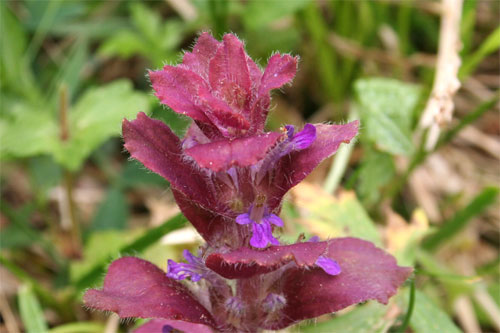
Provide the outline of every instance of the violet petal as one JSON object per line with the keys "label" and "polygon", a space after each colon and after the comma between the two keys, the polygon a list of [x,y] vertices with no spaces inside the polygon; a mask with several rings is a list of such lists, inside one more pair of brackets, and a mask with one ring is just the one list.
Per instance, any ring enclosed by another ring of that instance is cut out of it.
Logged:
{"label": "violet petal", "polygon": [[86,306],[104,311],[116,312],[120,317],[159,318],[178,320],[215,327],[214,321],[208,311],[192,297],[188,289],[176,281],[165,276],[163,271],[149,262],[135,257],[124,257],[114,261],[110,266],[104,281],[103,290],[89,289],[82,298]]}
{"label": "violet petal", "polygon": [[282,198],[287,191],[305,178],[322,161],[336,152],[341,143],[347,143],[355,137],[358,131],[359,121],[354,121],[343,125],[334,125],[316,124],[316,138],[310,147],[305,149],[291,152],[290,155],[282,157],[280,166],[276,173],[277,177],[271,186],[264,190],[267,194],[268,198],[270,198],[268,203],[271,210],[277,207],[281,202]]}
{"label": "violet petal", "polygon": [[237,223],[241,225],[245,225],[247,224],[254,223],[252,219],[251,221],[249,214],[248,213],[244,213],[239,215],[238,215],[235,220],[236,222]]}
{"label": "violet petal", "polygon": [[316,266],[320,267],[328,274],[333,276],[341,273],[341,268],[338,263],[334,260],[330,258],[328,258],[324,256],[320,256],[317,260],[315,264],[316,264]]}
{"label": "violet petal", "polygon": [[280,217],[274,214],[268,214],[263,217],[263,220],[268,222],[269,223],[279,227],[283,227],[284,226],[284,222],[282,221]]}
{"label": "violet petal", "polygon": [[179,320],[153,319],[134,330],[134,333],[165,333],[165,327],[171,327],[186,333],[213,333],[214,331],[208,326],[201,324],[196,324]]}
{"label": "violet petal", "polygon": [[252,236],[250,240],[250,245],[256,248],[265,248],[268,244],[268,239],[265,228],[264,224],[255,223],[255,221],[252,225]]}
{"label": "violet petal", "polygon": [[303,130],[292,136],[291,142],[292,146],[293,146],[292,151],[302,150],[307,148],[315,141],[316,137],[316,127],[313,125],[308,123],[304,126]]}

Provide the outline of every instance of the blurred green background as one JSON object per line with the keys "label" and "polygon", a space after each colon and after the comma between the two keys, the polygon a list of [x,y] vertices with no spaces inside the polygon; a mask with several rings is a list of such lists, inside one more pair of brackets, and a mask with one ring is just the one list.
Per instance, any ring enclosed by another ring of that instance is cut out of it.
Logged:
{"label": "blurred green background", "polygon": [[134,119],[139,110],[165,122],[180,136],[189,122],[156,101],[146,71],[182,61],[182,50],[189,50],[200,31],[211,31],[218,40],[226,32],[233,32],[246,42],[248,54],[262,67],[274,51],[300,55],[299,71],[292,85],[274,93],[269,130],[290,124],[362,120],[358,141],[340,149],[335,158],[326,161],[286,199],[282,216],[288,221],[281,240],[292,241],[301,233],[325,238],[350,235],[373,241],[396,255],[400,264],[416,266],[416,274],[386,307],[371,302],[351,308],[342,315],[327,315],[287,331],[316,332],[500,332],[499,234],[500,212],[498,201],[500,147],[499,94],[500,1],[464,0],[459,30],[462,64],[458,76],[463,86],[455,96],[454,120],[444,126],[436,147],[428,152],[423,149],[424,136],[418,125],[432,88],[439,40],[441,7],[439,1],[344,1],[278,0],[214,1],[180,0],[154,1],[1,1],[0,116],[1,201],[0,206],[0,332],[125,332],[136,324],[105,314],[87,311],[80,302],[84,289],[101,285],[107,263],[123,254],[142,256],[165,268],[167,258],[179,259],[182,248],[196,248],[201,241],[177,210],[166,181],[129,159],[120,139],[122,118]]}

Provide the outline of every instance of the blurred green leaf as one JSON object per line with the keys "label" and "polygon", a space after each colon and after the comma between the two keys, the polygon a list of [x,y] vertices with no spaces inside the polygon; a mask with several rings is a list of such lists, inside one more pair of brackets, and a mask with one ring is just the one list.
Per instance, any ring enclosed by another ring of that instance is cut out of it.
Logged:
{"label": "blurred green leaf", "polygon": [[143,4],[135,2],[131,4],[129,8],[132,18],[133,26],[128,29],[124,29],[105,40],[99,49],[98,53],[103,56],[116,56],[128,58],[134,55],[142,55],[152,63],[155,67],[159,67],[166,62],[176,60],[179,45],[182,39],[183,25],[177,20],[171,19],[162,24],[161,16]]}
{"label": "blurred green leaf", "polygon": [[52,101],[56,101],[58,96],[56,96],[62,83],[68,87],[69,96],[73,96],[82,82],[81,75],[82,71],[85,67],[85,65],[88,60],[88,42],[86,38],[79,38],[74,42],[65,59],[60,65],[57,73],[52,80],[49,92]]}
{"label": "blurred green leaf", "polygon": [[500,47],[500,26],[498,26],[483,42],[477,50],[463,61],[463,64],[460,68],[458,77],[463,80],[472,73],[479,64],[484,58],[492,53],[497,51]]}
{"label": "blurred green leaf", "polygon": [[48,331],[47,324],[41,307],[36,296],[33,291],[33,288],[29,285],[25,284],[20,287],[18,292],[19,310],[25,329],[27,333],[43,333]]}
{"label": "blurred green leaf", "polygon": [[416,86],[391,79],[379,78],[372,78],[368,79],[361,79],[355,82],[355,90],[360,108],[361,122],[365,128],[365,132],[368,139],[376,144],[381,150],[394,154],[408,155],[412,153],[414,148],[411,140],[412,116],[420,96],[420,89]]}
{"label": "blurred green leaf", "polygon": [[304,11],[303,20],[305,27],[310,35],[315,53],[317,64],[316,68],[317,74],[321,80],[321,84],[324,91],[323,94],[326,98],[331,99],[338,102],[341,98],[345,89],[342,84],[338,84],[338,77],[339,69],[337,65],[338,61],[337,56],[333,49],[328,42],[329,29],[328,24],[323,16],[318,3],[311,2]]}
{"label": "blurred green leaf", "polygon": [[[56,24],[64,24],[76,20],[84,14],[85,14],[87,7],[85,3],[74,1],[67,2],[60,2],[60,5],[58,9],[51,18],[51,25]],[[29,19],[26,19],[23,23],[27,28],[29,30],[34,32],[41,23],[44,16],[49,6],[51,1],[28,1],[24,3],[28,14]]]}
{"label": "blurred green leaf", "polygon": [[128,58],[136,54],[139,54],[143,52],[147,52],[147,45],[140,37],[137,33],[128,30],[124,30],[112,36],[104,42],[100,47],[98,53],[104,56],[113,56],[117,55],[124,58]]}
{"label": "blurred green leaf", "polygon": [[7,117],[0,119],[2,126],[0,134],[0,140],[2,143],[0,146],[0,158],[33,156],[39,154],[49,153],[53,147],[57,144],[57,136],[59,130],[51,114],[42,106],[36,107],[23,103],[15,103],[11,109],[7,110],[10,114],[9,120]]}
{"label": "blurred green leaf", "polygon": [[58,144],[54,147],[54,156],[57,161],[71,170],[77,170],[92,151],[110,137],[121,133],[121,123],[124,118],[134,118],[139,111],[149,112],[149,104],[147,95],[141,92],[134,91],[130,82],[123,80],[118,80],[104,86],[90,89],[86,91],[69,113],[70,131],[70,137],[68,141],[64,142],[57,141]]}
{"label": "blurred green leaf", "polygon": [[428,250],[435,250],[438,246],[442,245],[445,241],[450,239],[464,228],[471,219],[479,215],[488,207],[495,202],[499,192],[499,188],[493,187],[486,188],[469,203],[466,207],[459,211],[449,220],[442,225],[437,232],[425,239],[423,243],[423,247]]}
{"label": "blurred green leaf", "polygon": [[318,323],[308,326],[300,326],[300,332],[306,333],[327,332],[352,333],[369,333],[386,332],[387,328],[387,322],[384,317],[387,312],[388,308],[381,304],[371,301],[367,303],[359,306],[348,312],[341,315],[337,316],[330,320]]}
{"label": "blurred green leaf", "polygon": [[[186,222],[185,217],[180,214],[165,222],[161,225],[150,229],[144,233],[144,234],[128,244],[121,247],[120,246],[119,253],[123,255],[131,255],[144,250],[157,241],[166,234],[172,231],[180,228],[184,226]],[[106,256],[106,258],[102,259],[95,263],[89,271],[80,277],[74,282],[74,286],[80,291],[97,283],[98,280],[102,278],[106,267],[113,258],[110,256]]]}
{"label": "blurred green leaf", "polygon": [[120,184],[125,188],[143,186],[153,186],[168,187],[168,182],[164,178],[144,167],[144,165],[136,160],[129,160],[124,166],[120,180]]}
{"label": "blurred green leaf", "polygon": [[120,249],[130,242],[137,238],[137,232],[133,233],[125,231],[110,230],[106,231],[95,231],[90,233],[85,245],[83,252],[83,260],[70,262],[70,281],[77,281],[86,274],[90,272],[96,265],[108,260],[111,258],[117,258],[120,254]]}
{"label": "blurred green leaf", "polygon": [[32,202],[25,204],[22,208],[15,209],[9,206],[7,202],[3,201],[0,201],[0,212],[6,217],[10,223],[8,227],[0,233],[0,249],[26,246],[31,245],[40,245],[53,260],[60,265],[62,264],[62,260],[54,245],[50,240],[46,238],[44,234],[35,229],[30,223],[29,219],[36,207]]}
{"label": "blurred green leaf", "polygon": [[0,31],[3,31],[0,35],[0,46],[2,50],[0,53],[0,86],[4,89],[11,90],[19,95],[24,96],[33,102],[41,100],[38,88],[35,83],[33,74],[25,57],[25,53],[27,48],[27,37],[22,27],[17,19],[3,0],[0,4]]}
{"label": "blurred green leaf", "polygon": [[[410,320],[410,325],[415,333],[460,333],[461,331],[453,322],[445,312],[444,312],[429,299],[423,292],[416,290],[413,314]],[[409,295],[405,293],[404,295],[406,305],[409,301]]]}
{"label": "blurred green leaf", "polygon": [[310,0],[278,1],[270,1],[252,0],[247,2],[242,15],[243,23],[247,29],[253,30],[268,26],[270,24],[282,18],[290,15],[303,8],[310,3]]}
{"label": "blurred green leaf", "polygon": [[9,224],[6,228],[2,228],[0,235],[0,249],[9,249],[23,247],[32,245],[41,239],[38,233],[28,222],[28,219],[33,212],[34,208],[33,205],[26,205],[19,209],[16,210],[9,208],[5,202],[0,205],[0,210],[8,220]]}
{"label": "blurred green leaf", "polygon": [[3,143],[0,148],[0,158],[33,156],[39,154],[50,153],[59,164],[73,171],[78,170],[90,153],[110,137],[121,133],[121,123],[124,118],[133,118],[140,111],[149,112],[150,105],[148,96],[144,93],[133,90],[130,82],[125,80],[118,80],[104,86],[88,89],[69,112],[69,140],[62,142],[60,138],[60,130],[57,122],[49,111],[27,104],[17,104],[11,112],[11,119],[0,119],[0,137]]}
{"label": "blurred green leaf", "polygon": [[472,45],[474,33],[474,29],[476,18],[476,14],[477,0],[468,0],[463,2],[463,6],[462,17],[460,27],[461,39],[463,46],[461,52],[462,57],[468,54]]}
{"label": "blurred green leaf", "polygon": [[166,124],[168,125],[177,136],[182,137],[191,123],[191,119],[187,117],[180,115],[169,108],[155,108],[151,116],[156,119],[162,120]]}
{"label": "blurred green leaf", "polygon": [[131,14],[133,23],[141,33],[151,41],[155,41],[160,35],[162,33],[161,28],[161,18],[159,13],[155,12],[143,4],[139,2],[135,2],[131,4],[130,9]]}
{"label": "blurred green leaf", "polygon": [[373,221],[370,218],[361,204],[357,199],[354,192],[343,192],[339,195],[334,197],[325,192],[320,188],[314,185],[305,183],[301,183],[293,189],[293,197],[296,205],[301,213],[300,223],[304,225],[314,234],[324,237],[338,237],[351,236],[356,237],[370,241],[381,246],[381,239]]}
{"label": "blurred green leaf", "polygon": [[367,148],[363,156],[359,172],[359,183],[357,189],[361,200],[367,208],[377,203],[381,196],[381,189],[392,180],[395,175],[395,168],[392,156],[386,153]]}
{"label": "blurred green leaf", "polygon": [[37,156],[29,160],[29,173],[31,177],[31,180],[37,193],[45,197],[50,189],[56,186],[60,183],[62,176],[62,171],[59,165],[56,164],[51,156],[44,155],[46,156]]}
{"label": "blurred green leaf", "polygon": [[65,324],[52,328],[47,332],[51,333],[100,333],[105,331],[105,324],[100,322],[92,322],[77,322]]}
{"label": "blurred green leaf", "polygon": [[107,17],[103,18],[99,18],[82,21],[72,21],[61,23],[55,23],[49,28],[50,33],[57,37],[72,36],[77,35],[81,37],[98,39],[112,36],[118,33],[129,26],[127,20],[114,17]]}
{"label": "blurred green leaf", "polygon": [[105,199],[99,206],[90,226],[90,231],[116,229],[123,229],[125,228],[129,213],[128,204],[123,191],[117,187],[113,187],[108,190]]}

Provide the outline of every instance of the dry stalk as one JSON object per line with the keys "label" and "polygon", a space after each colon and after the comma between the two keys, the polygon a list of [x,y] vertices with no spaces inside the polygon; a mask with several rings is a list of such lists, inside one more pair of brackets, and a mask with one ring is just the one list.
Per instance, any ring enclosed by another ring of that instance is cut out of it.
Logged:
{"label": "dry stalk", "polygon": [[460,87],[460,82],[457,76],[461,61],[459,56],[459,52],[461,48],[460,33],[460,23],[462,7],[462,0],[442,0],[442,7],[439,43],[435,78],[433,88],[420,122],[420,129],[429,129],[425,147],[428,151],[432,150],[436,144],[442,127],[448,124],[451,120],[454,107],[453,98],[454,95]]}
{"label": "dry stalk", "polygon": [[165,0],[186,22],[190,22],[194,20],[198,17],[198,13],[196,7],[188,0]]}

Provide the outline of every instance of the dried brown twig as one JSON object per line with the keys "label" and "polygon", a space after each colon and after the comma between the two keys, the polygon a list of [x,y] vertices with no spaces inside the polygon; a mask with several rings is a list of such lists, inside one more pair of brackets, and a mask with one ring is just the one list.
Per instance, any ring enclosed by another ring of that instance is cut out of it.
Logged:
{"label": "dried brown twig", "polygon": [[433,88],[420,122],[420,129],[429,129],[425,147],[428,151],[432,150],[435,146],[438,140],[441,128],[451,121],[454,107],[453,98],[454,95],[460,87],[460,82],[458,79],[458,71],[461,63],[459,52],[461,48],[460,35],[460,23],[462,7],[462,0],[443,0],[442,3],[440,34],[435,78]]}

